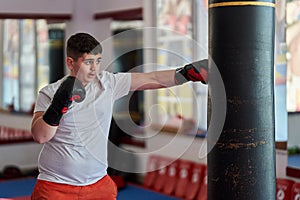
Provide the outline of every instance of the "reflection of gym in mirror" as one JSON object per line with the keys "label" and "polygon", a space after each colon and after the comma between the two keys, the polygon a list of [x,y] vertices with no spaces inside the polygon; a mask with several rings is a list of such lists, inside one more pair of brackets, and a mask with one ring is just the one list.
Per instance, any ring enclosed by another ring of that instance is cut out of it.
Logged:
{"label": "reflection of gym in mirror", "polygon": [[[287,60],[286,86],[287,98],[288,124],[288,164],[287,175],[292,176],[295,174],[290,172],[295,168],[300,170],[300,128],[299,124],[300,118],[300,55],[300,1],[294,0],[292,1],[287,1],[286,8],[286,40],[287,52],[286,56]],[[298,175],[297,178],[300,178]]]}

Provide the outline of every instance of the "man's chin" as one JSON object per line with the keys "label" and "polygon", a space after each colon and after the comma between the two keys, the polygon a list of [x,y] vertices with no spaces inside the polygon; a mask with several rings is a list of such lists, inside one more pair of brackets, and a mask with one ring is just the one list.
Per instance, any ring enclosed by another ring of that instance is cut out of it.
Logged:
{"label": "man's chin", "polygon": [[96,75],[89,75],[85,78],[84,82],[88,83],[93,81],[96,77]]}

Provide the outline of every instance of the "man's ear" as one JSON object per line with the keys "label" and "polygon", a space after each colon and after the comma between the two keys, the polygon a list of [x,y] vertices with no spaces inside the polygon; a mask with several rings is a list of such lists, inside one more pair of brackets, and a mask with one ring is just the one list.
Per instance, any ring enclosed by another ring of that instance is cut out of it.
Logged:
{"label": "man's ear", "polygon": [[74,61],[73,58],[69,57],[66,57],[66,63],[69,69],[72,70],[73,68]]}

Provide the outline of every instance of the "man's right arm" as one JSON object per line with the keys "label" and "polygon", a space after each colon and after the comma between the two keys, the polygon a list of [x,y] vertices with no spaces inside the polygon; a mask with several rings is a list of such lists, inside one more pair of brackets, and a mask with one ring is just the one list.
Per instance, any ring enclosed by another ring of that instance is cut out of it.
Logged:
{"label": "man's right arm", "polygon": [[44,143],[52,139],[56,132],[57,128],[64,113],[66,113],[70,105],[75,101],[79,103],[83,101],[85,97],[85,91],[84,87],[80,81],[74,77],[68,76],[62,83],[59,87],[55,93],[50,105],[45,112],[41,111],[34,113],[32,121],[31,128],[32,135],[35,141],[39,143]]}
{"label": "man's right arm", "polygon": [[58,126],[51,126],[44,121],[43,118],[44,112],[40,112],[42,111],[34,113],[31,125],[31,132],[34,140],[39,143],[44,143],[52,139],[56,132]]}

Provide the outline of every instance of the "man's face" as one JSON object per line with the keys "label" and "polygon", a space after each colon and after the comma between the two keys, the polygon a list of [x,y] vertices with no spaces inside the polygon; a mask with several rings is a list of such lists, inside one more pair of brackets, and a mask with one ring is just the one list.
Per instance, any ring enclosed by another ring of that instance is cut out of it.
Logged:
{"label": "man's face", "polygon": [[90,54],[86,54],[86,53],[81,57],[76,60],[78,61],[76,61],[71,58],[69,59],[72,59],[71,69],[69,65],[69,69],[71,70],[71,75],[75,76],[81,81],[83,85],[85,85],[90,82],[93,81],[96,76],[99,72],[100,68],[101,56],[101,54],[95,54],[97,55]]}

